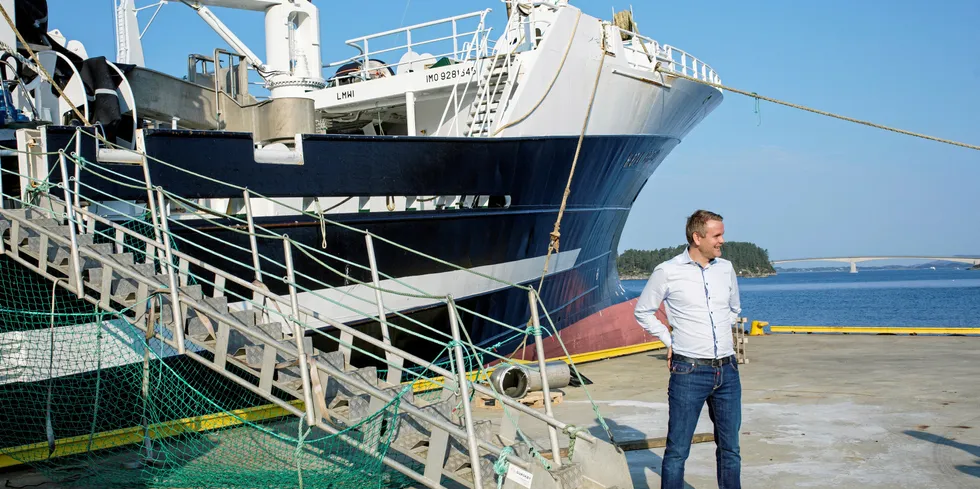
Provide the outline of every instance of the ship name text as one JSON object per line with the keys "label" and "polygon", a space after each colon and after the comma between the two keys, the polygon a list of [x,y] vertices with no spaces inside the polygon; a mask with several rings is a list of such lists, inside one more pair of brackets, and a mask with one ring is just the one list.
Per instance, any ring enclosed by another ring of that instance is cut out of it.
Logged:
{"label": "ship name text", "polygon": [[432,83],[466,77],[475,73],[475,68],[472,66],[464,68],[457,68],[437,73],[426,74],[425,79],[425,83]]}

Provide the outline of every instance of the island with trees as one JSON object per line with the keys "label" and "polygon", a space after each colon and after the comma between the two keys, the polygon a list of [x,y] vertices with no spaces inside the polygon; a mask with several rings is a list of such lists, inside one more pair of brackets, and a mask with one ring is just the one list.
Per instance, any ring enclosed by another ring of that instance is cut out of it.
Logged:
{"label": "island with trees", "polygon": [[[748,242],[726,242],[722,248],[722,257],[731,261],[739,277],[763,277],[775,275],[776,271],[770,262],[767,250]],[[683,252],[687,245],[681,245],[671,248],[662,248],[654,250],[642,250],[628,249],[617,257],[617,267],[621,279],[626,280],[647,279],[657,265]]]}

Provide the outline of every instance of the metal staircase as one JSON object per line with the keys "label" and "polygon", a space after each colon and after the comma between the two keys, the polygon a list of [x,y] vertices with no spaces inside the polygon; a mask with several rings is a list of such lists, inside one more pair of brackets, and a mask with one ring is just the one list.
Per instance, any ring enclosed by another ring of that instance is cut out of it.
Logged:
{"label": "metal staircase", "polygon": [[[207,274],[210,283],[235,283],[270,301],[284,300],[262,287],[176,250],[169,241],[168,217],[164,211],[154,219],[158,239],[141,235],[81,206],[65,192],[66,200],[46,194],[41,200],[46,208],[0,209],[0,252],[98,307],[125,316],[135,327],[243,387],[333,435],[380,410],[387,402],[401,395],[396,434],[383,463],[425,487],[494,487],[500,477],[504,488],[586,488],[629,487],[630,477],[623,452],[613,445],[506,397],[500,400],[516,413],[546,424],[552,432],[562,432],[579,442],[570,457],[555,461],[548,471],[506,422],[496,434],[491,420],[475,420],[468,405],[469,389],[493,396],[492,390],[457,375],[358,330],[328,319],[346,337],[361,340],[403,361],[425,366],[457,389],[443,389],[443,397],[431,403],[415,397],[410,389],[379,380],[375,367],[355,368],[342,351],[324,352],[316,350],[298,322],[272,320],[260,310],[231,310],[219,287],[208,297],[200,285],[190,284],[189,264]],[[288,238],[283,237],[291,300],[284,305],[292,314],[282,318],[300,318]],[[123,239],[144,242],[147,252],[136,254],[125,250]],[[507,473],[497,476],[494,464],[505,457]],[[462,371],[462,350],[458,342],[455,348],[457,371]],[[112,243],[96,243],[96,227],[102,237],[114,237]],[[166,209],[164,194],[159,188],[157,209]],[[340,433],[342,439],[357,448],[360,441]],[[453,321],[454,338],[459,341],[458,325]]]}
{"label": "metal staircase", "polygon": [[477,95],[467,113],[466,132],[467,136],[491,136],[499,115],[502,114],[513,91],[520,65],[519,59],[516,53],[504,53],[496,55],[484,64],[477,90]]}

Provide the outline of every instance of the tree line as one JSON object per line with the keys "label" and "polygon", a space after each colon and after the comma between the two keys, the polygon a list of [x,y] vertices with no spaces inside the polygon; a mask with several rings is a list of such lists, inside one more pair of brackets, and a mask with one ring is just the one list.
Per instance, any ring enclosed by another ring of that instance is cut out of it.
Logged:
{"label": "tree line", "polygon": [[[726,242],[722,247],[722,257],[732,262],[737,274],[746,277],[754,277],[774,275],[776,271],[770,262],[768,251],[751,242]],[[680,245],[675,247],[646,250],[629,249],[617,256],[617,266],[620,277],[624,279],[646,279],[657,265],[682,253],[687,245]]]}

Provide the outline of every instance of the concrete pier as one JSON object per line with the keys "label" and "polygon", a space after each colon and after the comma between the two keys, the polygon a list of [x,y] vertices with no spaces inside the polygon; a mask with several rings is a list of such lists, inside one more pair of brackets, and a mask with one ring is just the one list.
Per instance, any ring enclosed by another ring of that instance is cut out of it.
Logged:
{"label": "concrete pier", "polygon": [[[968,337],[933,337],[826,335],[773,335],[751,338],[748,350],[751,363],[739,366],[743,388],[743,422],[741,430],[742,483],[745,488],[867,488],[980,487],[980,340]],[[663,350],[582,365],[579,370],[596,384],[589,388],[618,441],[666,436],[668,373]],[[699,489],[716,488],[714,442],[694,444],[685,468],[688,487]],[[582,388],[565,388],[565,401],[555,407],[556,415],[565,421],[587,426],[594,435],[603,436]],[[659,471],[664,448],[627,452],[635,488],[660,488]],[[705,406],[696,433],[713,431]],[[546,440],[530,421],[521,422],[537,440]]]}

